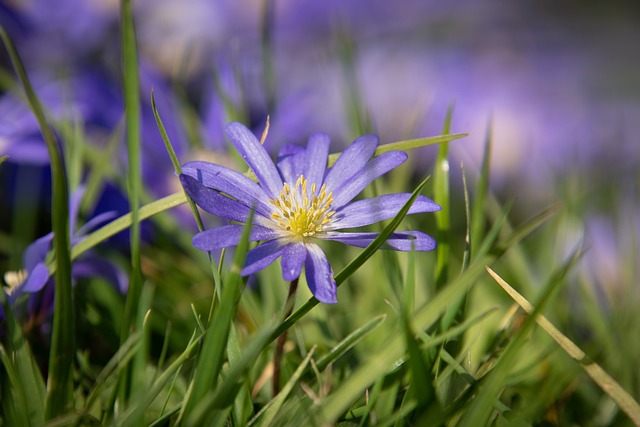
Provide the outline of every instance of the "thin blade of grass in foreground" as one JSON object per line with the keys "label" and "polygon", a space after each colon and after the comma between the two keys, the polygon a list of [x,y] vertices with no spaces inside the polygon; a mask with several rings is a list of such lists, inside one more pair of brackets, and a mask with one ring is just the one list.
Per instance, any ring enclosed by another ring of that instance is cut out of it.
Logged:
{"label": "thin blade of grass in foreground", "polygon": [[72,367],[75,354],[76,342],[74,318],[74,309],[72,299],[69,220],[68,206],[69,200],[67,179],[61,154],[53,132],[47,121],[43,108],[29,80],[21,60],[6,32],[0,26],[0,35],[26,94],[29,106],[36,117],[41,132],[46,144],[50,160],[52,183],[52,227],[54,235],[53,242],[56,264],[54,310],[47,387],[45,418],[51,419],[65,412],[71,403],[73,386],[72,375]]}
{"label": "thin blade of grass in foreground", "polygon": [[[627,415],[636,425],[640,425],[640,405],[627,391],[622,388],[618,382],[596,363],[590,360],[588,356],[575,344],[561,332],[544,316],[538,315],[535,319],[539,326],[543,328],[559,345],[565,352],[579,364],[592,379]],[[487,270],[494,279],[513,299],[519,305],[528,313],[532,313],[534,309],[533,305],[520,294],[495,272],[487,266]]]}
{"label": "thin blade of grass in foreground", "polygon": [[217,306],[204,337],[202,351],[200,352],[191,389],[179,418],[189,423],[197,405],[208,391],[215,388],[223,363],[231,326],[244,286],[245,281],[240,274],[249,246],[248,237],[253,218],[252,213],[247,220],[240,242],[236,249],[233,264],[221,291],[221,303]]}
{"label": "thin blade of grass in foreground", "polygon": [[273,421],[293,388],[298,382],[310,361],[315,351],[316,346],[313,346],[291,377],[283,389],[268,403],[261,410],[248,424],[248,426],[253,426],[256,422],[261,426],[268,426],[272,425]]}

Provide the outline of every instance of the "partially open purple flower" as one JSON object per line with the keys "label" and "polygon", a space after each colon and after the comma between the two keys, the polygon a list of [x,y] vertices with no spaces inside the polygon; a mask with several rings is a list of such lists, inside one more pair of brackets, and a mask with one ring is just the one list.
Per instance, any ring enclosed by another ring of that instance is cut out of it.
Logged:
{"label": "partially open purple flower", "polygon": [[[392,194],[351,202],[370,182],[404,162],[408,156],[402,151],[390,151],[373,158],[379,139],[374,135],[364,135],[354,141],[341,155],[331,168],[327,168],[329,137],[321,132],[310,136],[307,148],[285,146],[281,149],[276,166],[257,138],[243,124],[231,123],[225,128],[230,140],[257,178],[257,183],[239,172],[214,164],[198,161],[185,164],[180,178],[187,194],[205,211],[230,220],[234,223],[201,232],[194,237],[193,244],[199,249],[209,251],[238,244],[244,227],[241,223],[246,222],[252,208],[255,212],[249,240],[264,242],[248,252],[242,275],[249,275],[263,269],[281,256],[283,278],[289,281],[298,278],[304,265],[308,285],[313,295],[322,303],[336,303],[336,285],[330,263],[314,239],[333,240],[357,247],[366,247],[379,235],[375,232],[340,232],[341,229],[365,226],[395,216],[410,197],[409,193]],[[430,251],[437,245],[433,238],[419,231],[394,232],[386,242],[384,248],[402,251]],[[418,196],[408,214],[437,211],[442,208],[427,197]]]}

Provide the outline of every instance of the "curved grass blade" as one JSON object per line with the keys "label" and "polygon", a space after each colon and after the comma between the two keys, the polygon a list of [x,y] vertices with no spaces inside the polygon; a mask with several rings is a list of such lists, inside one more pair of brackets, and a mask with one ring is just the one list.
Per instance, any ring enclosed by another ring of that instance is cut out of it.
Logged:
{"label": "curved grass blade", "polygon": [[50,420],[67,410],[72,398],[72,365],[74,360],[76,344],[74,317],[74,310],[72,298],[69,217],[68,206],[69,200],[67,178],[61,153],[53,132],[47,121],[43,108],[29,80],[20,57],[4,29],[0,26],[0,36],[10,57],[13,67],[23,86],[30,107],[36,118],[49,154],[52,180],[52,227],[54,235],[53,242],[56,263],[54,311],[50,354],[45,417]]}
{"label": "curved grass blade", "polygon": [[[640,425],[640,405],[621,385],[596,363],[591,360],[582,350],[561,332],[545,317],[541,315],[536,315],[535,320],[558,344],[564,351],[580,365],[589,376],[627,415],[636,425]],[[494,279],[513,299],[523,309],[530,314],[534,311],[534,306],[520,294],[495,272],[488,267],[487,270]]]}
{"label": "curved grass blade", "polygon": [[[455,140],[463,138],[469,135],[468,133],[460,133],[454,134],[433,136],[399,141],[378,146],[373,156],[377,156],[386,152],[397,150],[405,151],[422,147],[427,146],[445,143]],[[333,165],[340,155],[341,152],[330,154],[328,158],[328,166]]]}
{"label": "curved grass blade", "polygon": [[313,346],[298,367],[280,393],[264,406],[260,412],[248,423],[248,426],[252,426],[256,423],[261,426],[268,426],[273,425],[272,423],[293,388],[298,382],[310,361],[315,351],[316,346]]}
{"label": "curved grass blade", "polygon": [[387,316],[386,313],[373,318],[363,326],[357,329],[352,332],[335,346],[330,351],[324,355],[316,362],[316,366],[319,371],[323,371],[327,366],[335,361],[353,347],[370,333],[380,326],[385,321]]}

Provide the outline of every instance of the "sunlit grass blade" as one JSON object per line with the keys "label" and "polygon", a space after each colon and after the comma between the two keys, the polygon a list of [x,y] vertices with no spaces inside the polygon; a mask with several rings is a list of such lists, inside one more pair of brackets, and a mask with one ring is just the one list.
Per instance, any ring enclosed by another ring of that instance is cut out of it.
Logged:
{"label": "sunlit grass blade", "polygon": [[25,69],[18,54],[4,29],[0,27],[0,35],[11,60],[13,66],[25,91],[29,106],[34,114],[48,150],[50,160],[52,183],[52,227],[54,235],[53,242],[56,266],[54,310],[47,387],[46,412],[44,416],[48,419],[53,418],[67,410],[72,398],[72,367],[75,354],[76,342],[74,318],[74,309],[72,299],[69,219],[68,206],[69,201],[67,178],[59,147],[53,132],[47,121],[43,108],[29,80]]}
{"label": "sunlit grass blade", "polygon": [[[451,232],[450,221],[451,213],[449,175],[448,142],[442,142],[439,147],[435,163],[433,175],[433,197],[435,202],[442,206],[442,210],[433,214],[435,219],[437,228],[436,239],[438,242],[438,248],[436,252],[436,266],[435,275],[436,289],[440,289],[448,280],[448,269],[450,265],[450,238]],[[453,111],[453,104],[451,104],[447,111],[443,128],[443,135],[449,134]]]}
{"label": "sunlit grass blade", "polygon": [[[167,133],[164,125],[158,112],[153,92],[151,92],[151,104],[156,123],[168,154],[170,158],[175,171],[178,176],[182,173],[182,168]],[[200,231],[204,230],[204,226],[198,210],[195,204],[191,199],[187,197],[189,205]]]}
{"label": "sunlit grass blade", "polygon": [[578,249],[566,262],[555,270],[548,282],[541,290],[536,308],[524,322],[515,335],[508,343],[505,349],[498,357],[492,369],[482,377],[480,386],[474,398],[466,410],[460,422],[460,426],[468,426],[485,425],[490,421],[495,405],[499,400],[502,390],[506,385],[509,374],[517,360],[527,338],[527,334],[533,326],[534,320],[545,307],[558,287],[563,283],[564,279],[581,255]]}
{"label": "sunlit grass blade", "polygon": [[487,127],[487,131],[480,174],[476,185],[472,210],[471,211],[471,225],[470,242],[475,245],[480,242],[482,234],[484,230],[486,218],[485,215],[485,209],[486,199],[489,188],[490,167],[491,161],[493,124],[491,119]]}
{"label": "sunlit grass blade", "polygon": [[318,359],[316,366],[319,371],[323,371],[330,364],[334,362],[352,348],[359,342],[381,325],[385,320],[387,316],[386,313],[373,318],[361,327],[355,330],[342,340],[328,352]]}
{"label": "sunlit grass blade", "polygon": [[1,157],[0,155],[0,165],[5,162],[8,158],[10,156],[6,155],[2,155]]}
{"label": "sunlit grass blade", "polygon": [[[547,318],[542,315],[538,314],[535,319],[539,326],[543,328],[558,344],[563,350],[583,368],[586,373],[619,407],[623,411],[624,411],[634,424],[640,425],[640,404],[613,378],[601,367],[587,356],[586,353],[575,344],[554,326]],[[489,268],[486,269],[496,281],[514,300],[523,309],[530,314],[535,312],[534,306],[520,294],[495,272]]]}
{"label": "sunlit grass blade", "polygon": [[[132,213],[127,213],[103,226],[85,237],[71,248],[71,259],[74,260],[107,239],[128,228],[133,224],[133,217]],[[148,204],[140,208],[139,213],[139,220],[147,219],[157,214],[168,210],[187,202],[184,192],[178,192]],[[56,263],[51,263],[47,266],[52,275],[56,270]]]}
{"label": "sunlit grass blade", "polygon": [[[406,140],[380,145],[377,148],[374,154],[375,157],[386,152],[396,150],[405,151],[427,146],[440,144],[463,138],[469,135],[468,133],[457,133],[459,134],[440,135],[436,136],[419,138]],[[333,165],[340,155],[342,153],[338,152],[329,155],[328,162],[328,166]]]}
{"label": "sunlit grass blade", "polygon": [[262,426],[271,426],[282,406],[295,385],[296,385],[304,372],[314,353],[316,348],[314,345],[297,368],[287,383],[276,397],[264,406],[262,410],[251,420],[248,425],[251,426],[255,424]]}
{"label": "sunlit grass blade", "polygon": [[253,216],[251,215],[248,219],[239,244],[236,248],[233,264],[222,287],[221,296],[221,302],[214,313],[203,340],[203,345],[199,357],[190,393],[188,399],[185,403],[180,418],[188,423],[198,403],[206,394],[210,390],[215,389],[227,349],[227,343],[232,322],[244,287],[245,281],[240,274],[249,246],[248,238]]}
{"label": "sunlit grass blade", "polygon": [[[422,190],[429,179],[429,176],[419,184],[413,192],[410,198],[403,206],[398,213],[389,223],[379,235],[352,261],[339,272],[334,278],[338,287],[343,283],[371,257],[384,243],[400,224],[409,210],[411,206]],[[320,302],[314,298],[310,298],[303,306],[298,309],[275,329],[271,337],[271,341],[275,340],[286,330],[295,323]]]}

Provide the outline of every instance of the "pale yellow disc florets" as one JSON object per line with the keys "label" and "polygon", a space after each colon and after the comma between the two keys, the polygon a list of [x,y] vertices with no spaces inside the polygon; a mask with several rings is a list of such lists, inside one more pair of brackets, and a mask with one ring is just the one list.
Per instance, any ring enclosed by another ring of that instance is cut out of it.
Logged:
{"label": "pale yellow disc florets", "polygon": [[290,233],[294,236],[302,238],[310,237],[322,231],[324,226],[329,223],[335,212],[330,210],[333,199],[332,192],[327,193],[325,184],[317,191],[316,184],[312,184],[309,189],[307,180],[301,175],[296,182],[293,189],[286,181],[278,197],[268,201],[276,208],[271,217],[282,230]]}

